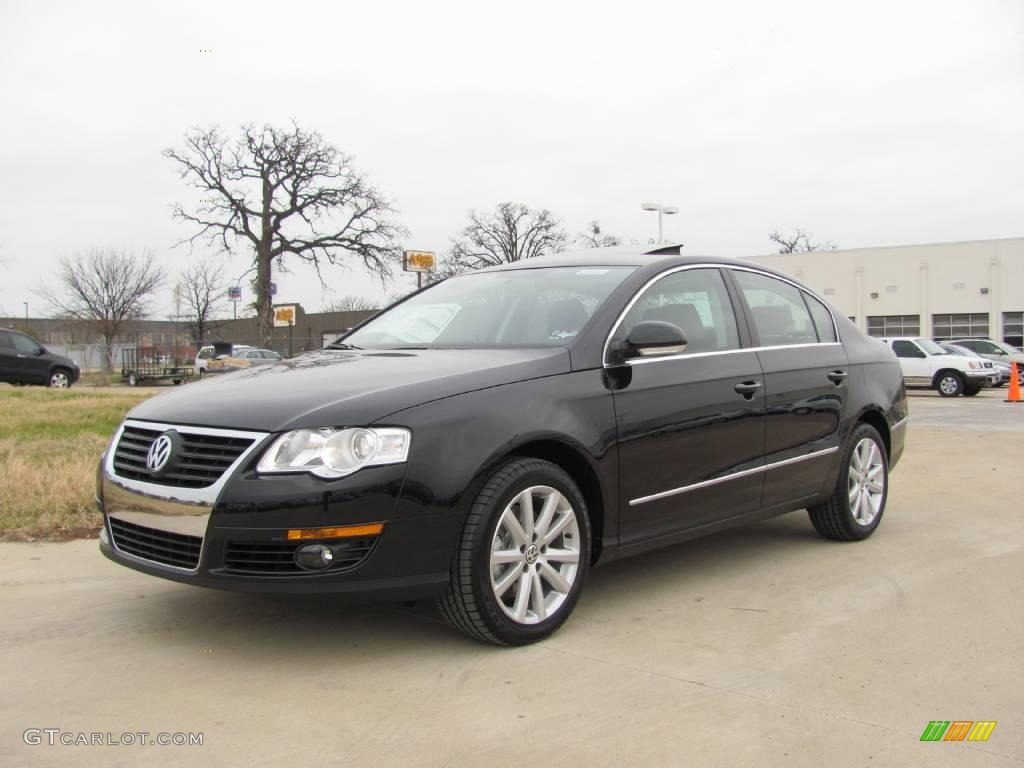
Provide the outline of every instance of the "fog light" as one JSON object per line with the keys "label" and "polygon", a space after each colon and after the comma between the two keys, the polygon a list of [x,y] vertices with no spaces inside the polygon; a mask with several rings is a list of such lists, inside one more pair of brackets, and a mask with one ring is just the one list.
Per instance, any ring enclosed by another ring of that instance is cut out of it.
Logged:
{"label": "fog light", "polygon": [[294,552],[294,559],[297,565],[306,570],[321,570],[330,566],[334,558],[331,548],[323,544],[314,544],[301,546]]}
{"label": "fog light", "polygon": [[105,524],[101,529],[99,533],[99,539],[101,543],[105,545],[109,545],[109,539]]}

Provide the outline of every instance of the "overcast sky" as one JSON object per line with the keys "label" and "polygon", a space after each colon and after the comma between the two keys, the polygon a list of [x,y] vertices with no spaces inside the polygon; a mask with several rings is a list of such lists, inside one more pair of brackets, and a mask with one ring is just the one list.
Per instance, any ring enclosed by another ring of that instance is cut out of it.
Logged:
{"label": "overcast sky", "polygon": [[[646,200],[678,205],[680,214],[667,220],[667,238],[685,242],[685,252],[729,256],[770,252],[769,231],[798,225],[843,247],[1024,236],[1024,3],[1019,0],[904,1],[588,2],[293,2],[55,3],[0,0],[0,261],[0,309],[39,316],[46,308],[30,289],[52,277],[58,258],[92,246],[151,252],[172,271],[189,255],[172,245],[191,231],[170,217],[170,205],[195,197],[160,150],[179,145],[189,127],[217,124],[232,132],[243,122],[285,124],[293,118],[346,152],[396,206],[411,235],[405,246],[444,251],[471,208],[486,209],[505,199],[551,209],[574,234],[596,217],[608,232],[645,241],[656,233],[656,217],[639,209]],[[297,300],[314,311],[324,298],[313,271],[301,267],[279,280],[279,300]],[[326,272],[334,294],[385,295],[378,283],[355,271]],[[171,311],[166,294],[153,307],[158,317]],[[228,272],[238,275],[248,265],[235,255]]]}

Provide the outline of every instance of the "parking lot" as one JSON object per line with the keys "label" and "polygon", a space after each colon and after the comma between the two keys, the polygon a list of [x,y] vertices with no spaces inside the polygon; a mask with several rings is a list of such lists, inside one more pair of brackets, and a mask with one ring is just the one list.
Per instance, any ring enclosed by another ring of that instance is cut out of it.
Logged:
{"label": "parking lot", "polygon": [[[0,545],[0,668],[6,694],[0,700],[0,765],[180,765],[187,761],[207,765],[718,765],[725,766],[1006,765],[1024,763],[1024,608],[1024,530],[1020,515],[1024,449],[1024,405],[1004,404],[1005,388],[951,401],[929,393],[914,393],[906,455],[893,475],[886,518],[876,536],[861,544],[839,544],[818,539],[803,512],[596,569],[575,614],[556,636],[531,648],[499,649],[478,645],[452,632],[425,606],[351,605],[329,597],[273,597],[215,592],[161,581],[112,564],[100,556],[95,541]],[[69,732],[203,732],[203,746],[28,746],[21,738],[27,728],[57,728]],[[930,720],[995,720],[999,724],[985,743],[921,743],[921,735]]]}

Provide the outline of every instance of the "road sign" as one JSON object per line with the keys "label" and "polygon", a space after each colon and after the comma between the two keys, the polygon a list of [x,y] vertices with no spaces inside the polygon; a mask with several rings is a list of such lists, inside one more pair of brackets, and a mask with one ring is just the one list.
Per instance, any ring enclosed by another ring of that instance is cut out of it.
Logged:
{"label": "road sign", "polygon": [[274,327],[281,327],[294,326],[297,318],[297,307],[294,305],[282,305],[274,308]]}
{"label": "road sign", "polygon": [[435,268],[436,260],[435,252],[409,250],[403,251],[403,267],[404,271],[413,272],[430,272]]}
{"label": "road sign", "polygon": [[232,301],[241,301],[241,286],[233,286],[228,288],[228,299]]}

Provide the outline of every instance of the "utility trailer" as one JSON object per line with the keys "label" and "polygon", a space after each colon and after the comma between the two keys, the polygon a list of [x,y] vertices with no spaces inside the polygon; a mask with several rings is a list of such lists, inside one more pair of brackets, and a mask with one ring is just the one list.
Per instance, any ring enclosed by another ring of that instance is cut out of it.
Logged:
{"label": "utility trailer", "polygon": [[155,354],[148,359],[144,357],[140,358],[138,348],[123,348],[122,353],[122,365],[121,376],[131,386],[137,386],[145,381],[166,380],[172,381],[174,385],[179,385],[190,378],[193,373],[192,367],[185,367],[159,362],[163,356]]}

